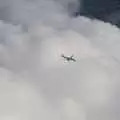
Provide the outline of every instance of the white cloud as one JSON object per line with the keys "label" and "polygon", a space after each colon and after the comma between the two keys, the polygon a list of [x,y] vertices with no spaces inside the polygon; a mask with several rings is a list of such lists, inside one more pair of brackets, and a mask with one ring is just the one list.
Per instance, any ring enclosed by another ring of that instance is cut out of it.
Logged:
{"label": "white cloud", "polygon": [[[119,120],[119,80],[120,76],[119,73],[120,67],[119,63],[120,57],[118,53],[120,44],[119,43],[120,32],[118,28],[107,23],[95,20],[91,20],[85,17],[71,18],[64,7],[74,1],[59,1],[37,0],[33,1],[17,0],[7,0],[3,1],[0,1],[0,7],[1,11],[0,20],[1,18],[0,27],[0,95],[0,120],[32,120],[36,119],[49,120],[97,120],[103,119],[108,120]],[[73,53],[77,62],[65,63],[61,56],[62,53],[69,56]],[[27,30],[23,29],[27,26]],[[75,8],[71,12],[74,12]],[[75,1],[76,6],[77,1]]]}

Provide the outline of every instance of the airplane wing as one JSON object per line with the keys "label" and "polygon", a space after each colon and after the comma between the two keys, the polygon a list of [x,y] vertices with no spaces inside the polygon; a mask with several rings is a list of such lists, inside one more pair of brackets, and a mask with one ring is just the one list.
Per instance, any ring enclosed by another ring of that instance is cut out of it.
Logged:
{"label": "airplane wing", "polygon": [[75,62],[77,61],[75,59],[71,59]]}

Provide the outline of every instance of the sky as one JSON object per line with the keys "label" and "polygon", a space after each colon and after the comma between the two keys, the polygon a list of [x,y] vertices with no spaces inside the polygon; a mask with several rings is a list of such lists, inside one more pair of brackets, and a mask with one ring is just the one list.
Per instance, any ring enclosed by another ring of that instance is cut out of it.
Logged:
{"label": "sky", "polygon": [[[109,23],[95,19],[91,19],[84,16],[79,16],[75,17],[71,15],[80,8],[81,2],[82,1],[72,0],[5,0],[0,0],[0,120],[97,120],[119,120],[120,116],[120,103],[119,105],[120,97],[120,84],[119,80],[120,76],[119,72],[120,70],[120,57],[119,53],[120,47],[120,31],[118,27]],[[65,62],[61,55],[64,54],[67,56],[73,55],[77,62]]]}
{"label": "sky", "polygon": [[102,20],[106,22],[109,22],[120,27],[120,16],[119,18],[120,10],[120,0],[82,0],[82,3],[80,9],[80,14],[86,16],[93,18],[96,18]]}

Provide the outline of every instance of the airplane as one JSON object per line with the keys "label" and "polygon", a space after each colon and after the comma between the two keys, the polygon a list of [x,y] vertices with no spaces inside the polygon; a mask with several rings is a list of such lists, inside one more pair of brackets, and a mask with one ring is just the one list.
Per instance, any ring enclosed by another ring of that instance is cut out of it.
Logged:
{"label": "airplane", "polygon": [[68,56],[64,56],[64,54],[62,54],[61,57],[62,57],[69,62],[70,61],[76,62],[76,61],[73,57],[73,55],[69,57]]}

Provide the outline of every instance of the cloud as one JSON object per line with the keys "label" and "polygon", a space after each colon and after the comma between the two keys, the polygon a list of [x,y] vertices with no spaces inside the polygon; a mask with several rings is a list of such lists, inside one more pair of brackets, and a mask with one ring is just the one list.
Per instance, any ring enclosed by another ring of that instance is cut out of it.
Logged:
{"label": "cloud", "polygon": [[[83,17],[72,18],[68,12],[72,13],[76,8],[71,11],[65,7],[74,1],[50,1],[46,0],[24,1],[4,0],[6,1],[0,1],[0,8],[1,12],[0,19],[0,68],[0,107],[0,120],[32,120],[37,119],[48,120],[92,120],[101,119],[112,120],[114,119],[119,120],[119,80],[120,76],[119,73],[120,67],[118,50],[119,52],[119,29],[107,23],[101,21],[93,20]],[[63,52],[67,57],[73,54],[77,62],[65,63],[61,56]],[[76,6],[77,1],[75,1]]]}

